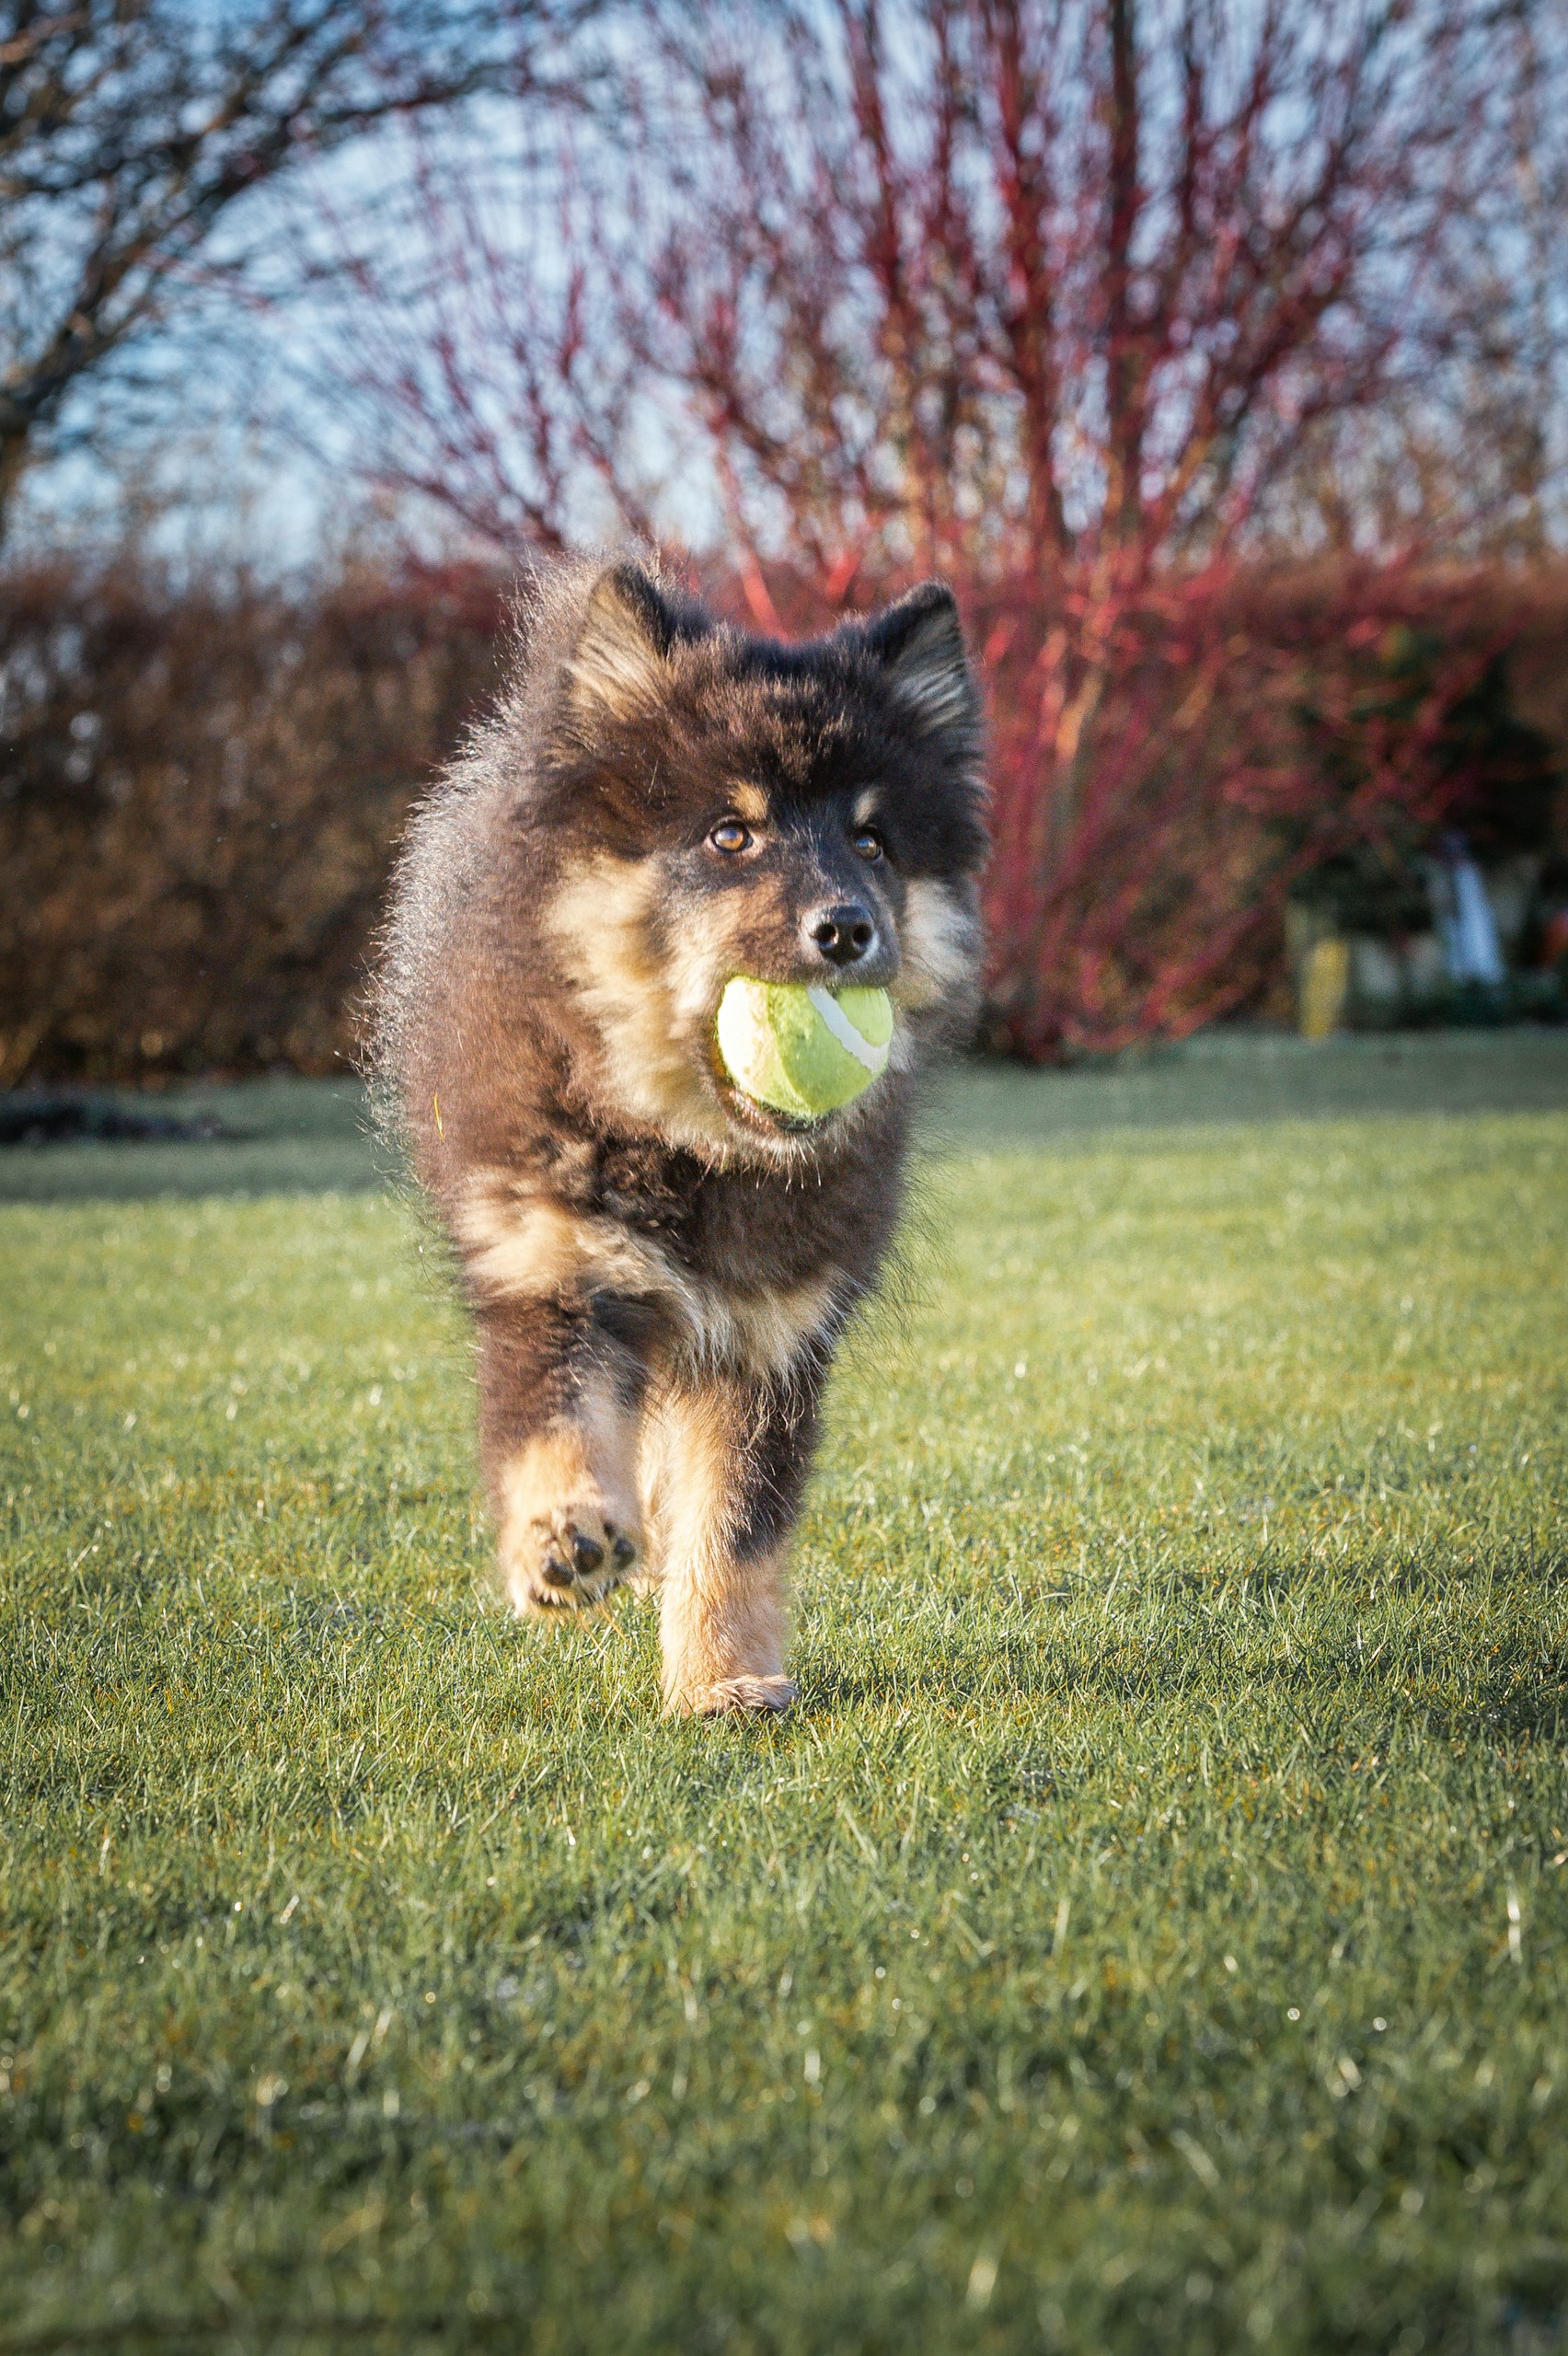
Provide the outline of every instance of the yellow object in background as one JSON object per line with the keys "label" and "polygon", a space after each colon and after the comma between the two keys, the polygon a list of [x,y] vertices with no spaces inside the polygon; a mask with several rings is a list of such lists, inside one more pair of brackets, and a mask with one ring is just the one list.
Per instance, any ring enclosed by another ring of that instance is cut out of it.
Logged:
{"label": "yellow object in background", "polygon": [[1302,964],[1299,996],[1299,1031],[1304,1037],[1315,1040],[1329,1038],[1342,1024],[1349,988],[1351,959],[1349,942],[1343,938],[1328,937],[1313,942]]}

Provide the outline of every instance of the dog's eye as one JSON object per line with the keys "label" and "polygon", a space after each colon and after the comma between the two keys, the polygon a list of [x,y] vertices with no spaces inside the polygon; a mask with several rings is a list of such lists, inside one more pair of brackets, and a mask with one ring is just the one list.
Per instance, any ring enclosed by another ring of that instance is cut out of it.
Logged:
{"label": "dog's eye", "polygon": [[883,858],[885,846],[880,834],[874,828],[863,827],[857,830],[851,838],[852,847],[856,853],[869,863],[876,863]]}
{"label": "dog's eye", "polygon": [[708,839],[714,849],[726,855],[734,855],[750,848],[753,839],[750,829],[737,818],[731,816],[722,819],[711,828]]}

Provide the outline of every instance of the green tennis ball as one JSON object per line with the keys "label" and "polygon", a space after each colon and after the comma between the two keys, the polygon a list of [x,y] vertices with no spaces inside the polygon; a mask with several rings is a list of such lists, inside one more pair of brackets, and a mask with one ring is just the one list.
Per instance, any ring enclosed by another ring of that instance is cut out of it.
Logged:
{"label": "green tennis ball", "polygon": [[797,1119],[816,1119],[855,1100],[882,1072],[887,1064],[894,1026],[893,1008],[885,990],[853,986],[833,992],[816,985],[771,983],[742,976],[730,980],[721,999],[717,1021],[718,1047],[724,1069],[738,1089],[755,1102]]}

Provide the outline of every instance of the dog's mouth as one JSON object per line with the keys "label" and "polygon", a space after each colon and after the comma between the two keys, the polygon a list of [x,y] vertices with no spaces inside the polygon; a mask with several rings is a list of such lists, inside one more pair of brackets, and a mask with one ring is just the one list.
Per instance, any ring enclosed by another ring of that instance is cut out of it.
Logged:
{"label": "dog's mouth", "polygon": [[709,1029],[709,1067],[714,1086],[731,1123],[750,1135],[780,1146],[818,1142],[837,1125],[839,1117],[879,1082],[890,1060],[895,1015],[888,992],[879,986],[768,979],[741,974],[729,978],[721,993]]}
{"label": "dog's mouth", "polygon": [[709,1073],[721,1102],[732,1122],[750,1135],[778,1143],[810,1143],[820,1139],[841,1121],[845,1107],[832,1109],[819,1115],[799,1116],[774,1109],[745,1093],[725,1072],[715,1043],[709,1055]]}

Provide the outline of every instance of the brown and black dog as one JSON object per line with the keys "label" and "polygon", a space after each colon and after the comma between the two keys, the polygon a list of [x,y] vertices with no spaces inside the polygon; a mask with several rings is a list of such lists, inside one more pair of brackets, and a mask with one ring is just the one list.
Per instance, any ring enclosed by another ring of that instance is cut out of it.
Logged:
{"label": "brown and black dog", "polygon": [[[558,566],[532,585],[513,681],[499,710],[416,818],[398,872],[379,977],[375,1066],[422,1182],[452,1236],[478,1328],[480,1445],[506,1588],[517,1609],[555,1614],[599,1602],[627,1576],[660,1591],[665,1703],[681,1712],[782,1710],[794,1696],[785,1671],[785,1555],[813,1450],[822,1388],[838,1336],[876,1280],[898,1213],[913,1087],[927,1051],[964,1033],[980,980],[976,878],[986,845],[978,702],[951,595],[935,583],[821,640],[784,645],[718,624],[637,564]],[[715,1055],[715,1010],[733,976],[884,986],[897,1015],[888,1069],[855,1103],[811,1126],[791,1126],[732,1088]]]}

